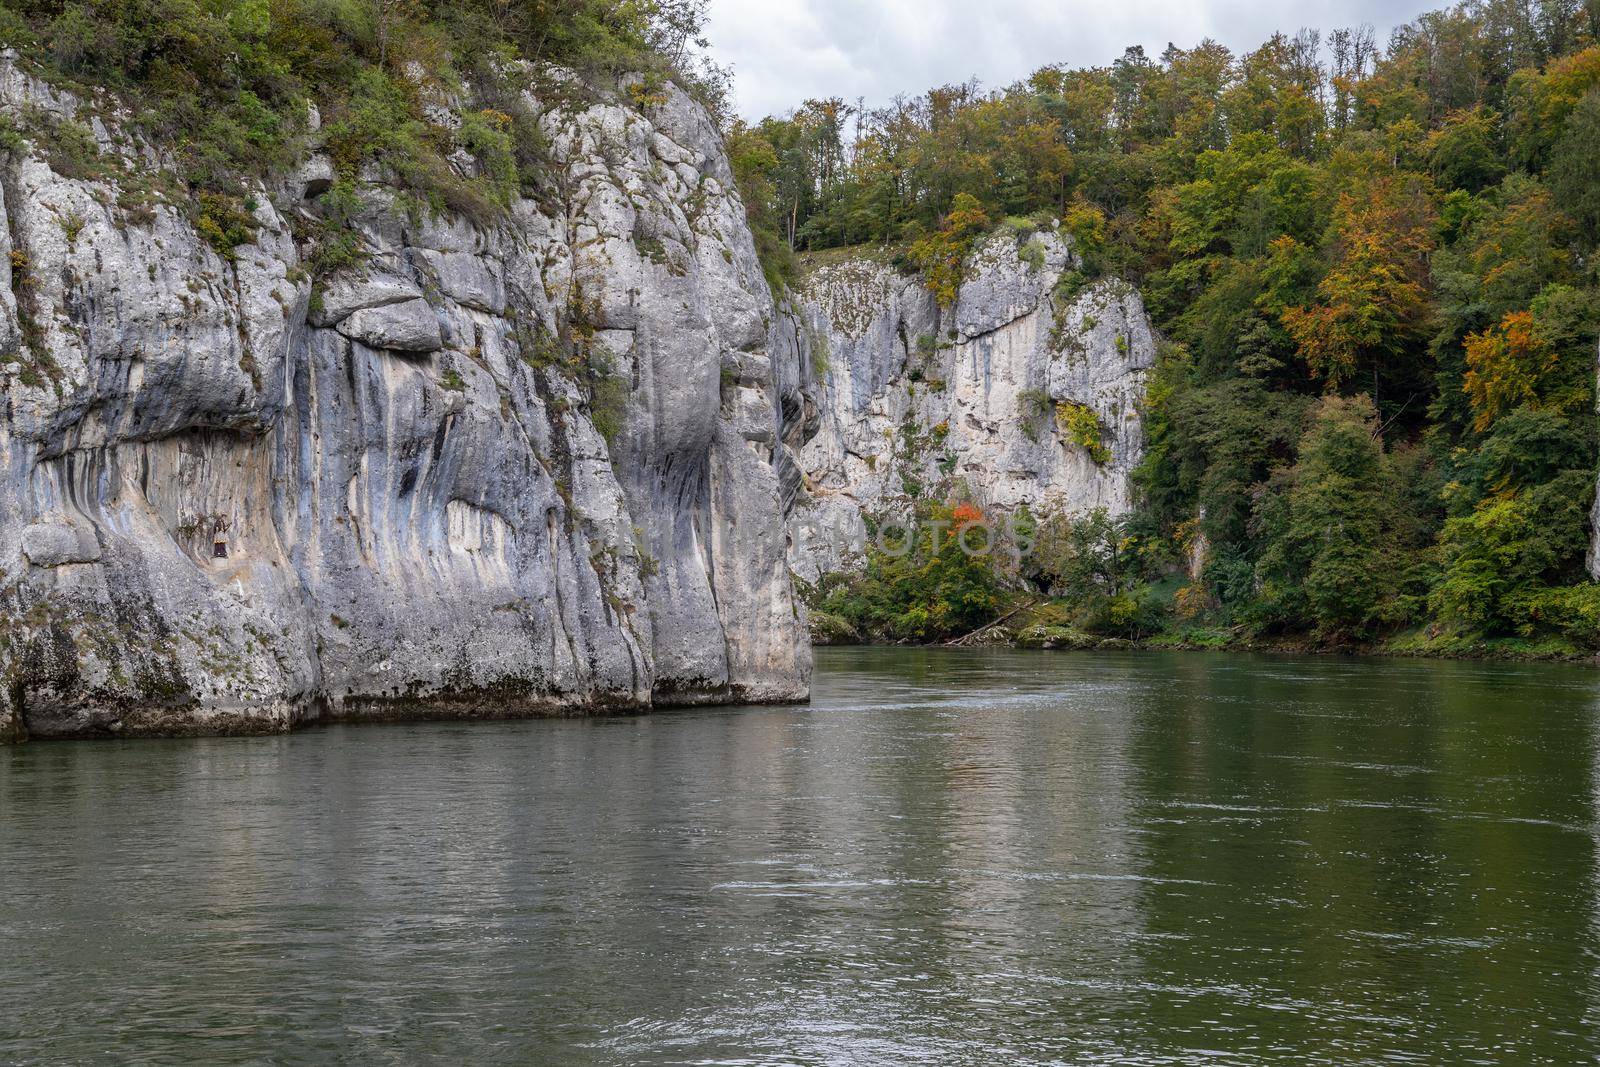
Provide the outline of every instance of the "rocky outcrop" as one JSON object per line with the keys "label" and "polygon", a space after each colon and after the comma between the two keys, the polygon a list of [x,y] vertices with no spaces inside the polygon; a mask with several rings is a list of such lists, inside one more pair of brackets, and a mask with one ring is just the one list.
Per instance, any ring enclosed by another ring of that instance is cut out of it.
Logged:
{"label": "rocky outcrop", "polygon": [[[220,253],[184,204],[134,195],[161,160],[102,113],[27,76],[10,56],[0,63],[0,107],[30,132],[0,173],[0,659],[0,737],[277,731],[316,717],[489,716],[647,707],[658,703],[801,700],[808,694],[809,652],[785,560],[785,511],[803,431],[799,343],[772,308],[716,129],[697,105],[676,90],[647,112],[606,100],[539,111],[559,196],[520,200],[491,221],[418,211],[373,173],[358,185],[357,262],[320,278],[307,260],[330,170],[325,159],[253,197],[252,242]],[[44,130],[64,119],[89,126],[106,163],[93,174],[54,165]]]}
{"label": "rocky outcrop", "polygon": [[806,580],[858,566],[866,543],[867,517],[904,515],[917,498],[959,490],[981,504],[1008,512],[1022,505],[1071,513],[1102,507],[1116,515],[1130,508],[1129,474],[1141,459],[1143,439],[1140,408],[1156,345],[1140,297],[1131,286],[1111,278],[1081,285],[1070,243],[1047,227],[1033,233],[1002,230],[976,248],[954,307],[942,310],[920,281],[866,256],[832,262],[811,269],[799,297],[809,363],[818,366],[819,430],[799,454],[806,487],[790,521],[794,572]]}

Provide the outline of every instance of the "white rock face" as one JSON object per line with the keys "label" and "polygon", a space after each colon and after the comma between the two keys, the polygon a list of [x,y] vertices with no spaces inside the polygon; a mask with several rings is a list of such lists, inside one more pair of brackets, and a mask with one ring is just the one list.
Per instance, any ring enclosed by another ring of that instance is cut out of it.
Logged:
{"label": "white rock face", "polygon": [[425,353],[436,351],[444,345],[438,316],[427,301],[419,297],[405,302],[360,308],[344,319],[336,327],[339,333],[372,349],[400,352]]}
{"label": "white rock face", "polygon": [[[410,217],[380,182],[362,186],[360,267],[314,282],[295,226],[314,219],[331,171],[314,159],[282,187],[258,190],[255,240],[227,259],[207,244],[178,205],[137,213],[119,206],[117,181],[67,178],[36,149],[0,164],[0,737],[275,731],[318,716],[517,715],[685,702],[805,699],[810,651],[785,562],[785,500],[792,497],[805,402],[796,332],[780,328],[715,129],[699,106],[677,92],[647,115],[614,104],[542,112],[562,202],[519,201],[500,222]],[[9,115],[73,115],[78,105],[0,58],[0,110]],[[607,420],[595,415],[582,362],[605,360],[621,384]],[[156,159],[84,112],[106,152],[136,171]]]}
{"label": "white rock face", "polygon": [[[824,266],[811,272],[800,295],[811,364],[822,363],[818,431],[799,454],[806,488],[790,519],[792,570],[805,581],[858,566],[866,543],[866,516],[905,516],[916,498],[943,495],[959,485],[984,506],[1007,512],[1020,506],[1077,513],[1102,506],[1115,515],[1130,508],[1129,474],[1142,458],[1143,434],[1139,407],[1156,350],[1152,331],[1136,290],[1116,280],[1101,280],[1064,301],[1054,293],[1062,274],[1074,265],[1068,243],[1052,231],[1025,236],[1000,231],[978,247],[953,309],[942,309],[919,281],[865,258]],[[1074,404],[1094,412],[1106,453],[1097,461],[1064,424]]]}

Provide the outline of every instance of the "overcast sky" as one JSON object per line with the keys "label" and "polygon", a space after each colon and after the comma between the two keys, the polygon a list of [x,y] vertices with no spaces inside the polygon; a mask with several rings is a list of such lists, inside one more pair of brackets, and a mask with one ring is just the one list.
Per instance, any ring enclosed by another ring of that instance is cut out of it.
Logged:
{"label": "overcast sky", "polygon": [[913,95],[933,86],[978,77],[986,86],[1003,87],[1050,62],[1084,66],[1109,64],[1128,45],[1141,44],[1155,57],[1171,42],[1186,48],[1209,36],[1238,52],[1256,47],[1276,30],[1291,32],[1305,25],[1325,30],[1367,22],[1374,26],[1381,46],[1392,28],[1429,9],[1445,6],[1445,0],[998,0],[711,0],[709,36],[716,61],[734,66],[739,114],[749,119],[785,113],[808,97],[866,98],[869,105],[881,105],[899,94]]}

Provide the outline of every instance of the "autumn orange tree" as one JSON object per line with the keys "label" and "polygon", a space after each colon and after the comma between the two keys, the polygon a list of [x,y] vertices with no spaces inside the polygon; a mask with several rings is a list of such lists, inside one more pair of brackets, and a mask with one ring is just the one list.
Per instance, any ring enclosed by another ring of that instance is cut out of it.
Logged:
{"label": "autumn orange tree", "polygon": [[1377,391],[1384,370],[1399,370],[1427,334],[1429,310],[1427,257],[1433,246],[1433,211],[1416,186],[1382,178],[1363,196],[1345,194],[1339,198],[1330,242],[1331,266],[1316,288],[1315,303],[1286,309],[1281,317],[1311,372],[1335,390],[1352,384],[1359,376]]}

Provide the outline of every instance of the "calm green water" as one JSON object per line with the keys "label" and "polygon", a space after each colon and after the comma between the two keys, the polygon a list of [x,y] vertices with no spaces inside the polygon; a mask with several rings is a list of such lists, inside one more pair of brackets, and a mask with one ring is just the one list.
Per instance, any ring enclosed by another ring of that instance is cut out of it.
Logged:
{"label": "calm green water", "polygon": [[1599,673],[1574,668],[1218,656],[823,650],[813,708],[694,710],[621,720],[334,728],[269,739],[31,744],[0,755],[0,1061],[470,1063],[1576,1062],[1600,1056]]}

